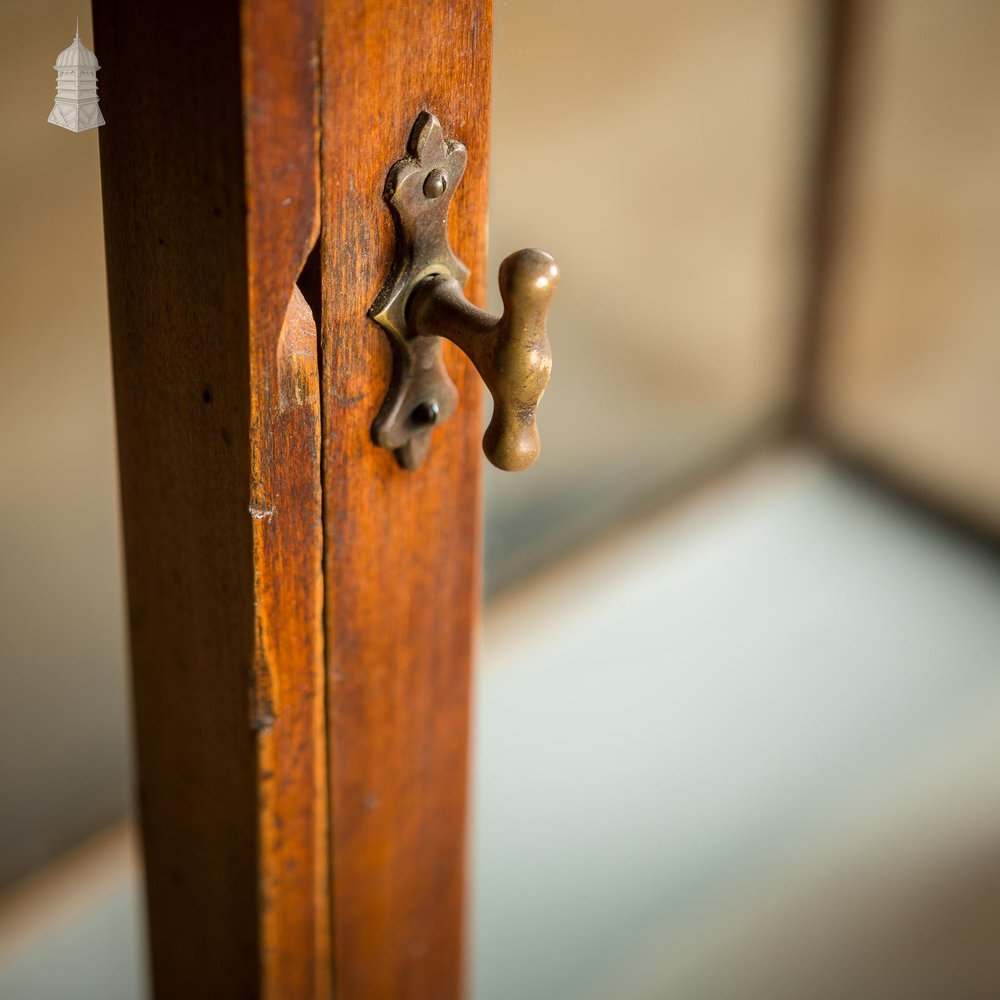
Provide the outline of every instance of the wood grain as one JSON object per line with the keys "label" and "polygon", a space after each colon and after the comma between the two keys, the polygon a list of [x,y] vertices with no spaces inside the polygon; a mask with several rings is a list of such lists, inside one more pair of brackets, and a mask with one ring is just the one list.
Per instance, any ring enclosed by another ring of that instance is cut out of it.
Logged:
{"label": "wood grain", "polygon": [[330,988],[323,671],[318,366],[314,317],[295,283],[317,233],[316,22],[312,2],[281,3],[258,0],[202,5],[96,0],[95,41],[103,62],[101,101],[108,123],[100,137],[138,760],[154,988],[157,998],[325,997]]}
{"label": "wood grain", "polygon": [[319,236],[318,14],[313,0],[243,0],[242,47],[250,327],[251,453],[250,509],[254,534],[255,636],[252,723],[257,733],[261,994],[273,998],[328,998],[331,992],[326,719],[323,644],[322,508],[320,474],[320,413],[317,302],[311,306],[302,292],[313,288],[302,271]]}
{"label": "wood grain", "polygon": [[[311,3],[246,0],[197,9],[98,0],[94,37],[109,70],[102,76],[102,163],[139,764],[154,984],[157,997],[322,997],[454,997],[462,993],[467,753],[471,648],[479,592],[480,384],[466,362],[450,348],[446,357],[463,399],[459,416],[437,432],[431,460],[418,474],[405,473],[371,441],[370,428],[389,378],[389,347],[366,313],[391,264],[393,227],[381,195],[386,170],[402,152],[416,113],[432,109],[472,156],[452,217],[452,244],[475,273],[469,297],[483,300],[491,20],[489,4],[326,3],[322,9],[323,121],[317,121],[317,17]],[[318,232],[317,185],[323,173],[322,258],[309,254]],[[322,394],[316,346],[316,314],[321,317]],[[320,493],[320,409],[324,478]]]}
{"label": "wood grain", "polygon": [[430,457],[416,473],[400,470],[392,454],[372,445],[371,427],[390,377],[390,350],[383,332],[365,315],[389,272],[393,254],[392,218],[381,196],[388,168],[404,153],[411,126],[421,109],[438,115],[446,134],[466,144],[470,163],[452,209],[449,231],[455,252],[473,269],[467,294],[482,305],[485,274],[485,230],[492,8],[485,0],[413,3],[370,0],[327,0],[323,5],[322,79],[323,291],[322,347],[325,556],[335,992],[338,1000],[420,998],[443,1000],[461,995],[470,665],[480,586],[480,389],[478,377],[457,350],[445,344],[446,362],[460,392],[459,413],[435,432]]}

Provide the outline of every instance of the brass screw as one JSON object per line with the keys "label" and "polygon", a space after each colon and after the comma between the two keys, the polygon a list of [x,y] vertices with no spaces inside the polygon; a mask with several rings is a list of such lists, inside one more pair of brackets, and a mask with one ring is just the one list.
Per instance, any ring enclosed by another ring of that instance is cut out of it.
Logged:
{"label": "brass screw", "polygon": [[421,426],[431,426],[435,424],[440,412],[437,401],[430,401],[419,404],[412,412],[411,418],[414,423]]}
{"label": "brass screw", "polygon": [[444,172],[439,168],[435,168],[428,173],[423,184],[423,192],[428,199],[436,199],[446,192],[448,180]]}

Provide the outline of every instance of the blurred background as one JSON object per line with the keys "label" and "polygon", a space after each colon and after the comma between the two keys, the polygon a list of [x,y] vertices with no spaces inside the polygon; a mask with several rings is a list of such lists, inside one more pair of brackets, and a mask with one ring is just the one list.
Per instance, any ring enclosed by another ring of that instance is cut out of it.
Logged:
{"label": "blurred background", "polygon": [[[529,243],[552,250],[564,272],[551,330],[558,368],[541,410],[544,460],[516,478],[487,470],[486,619],[478,684],[473,832],[473,981],[476,1000],[1000,998],[1000,323],[1000,6],[990,0],[706,0],[702,2],[497,2],[492,162],[491,259]],[[129,747],[114,440],[96,132],[73,134],[45,123],[54,95],[54,56],[72,40],[75,16],[90,45],[89,12],[62,0],[0,0],[0,221],[0,997],[117,999],[144,997],[140,887],[129,814]]]}

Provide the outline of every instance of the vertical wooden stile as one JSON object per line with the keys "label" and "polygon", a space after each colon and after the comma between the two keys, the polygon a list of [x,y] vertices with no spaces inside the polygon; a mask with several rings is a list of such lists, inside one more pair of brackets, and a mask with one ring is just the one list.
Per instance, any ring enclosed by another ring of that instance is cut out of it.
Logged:
{"label": "vertical wooden stile", "polygon": [[102,57],[102,103],[107,121],[100,138],[139,776],[154,994],[159,998],[327,997],[330,993],[327,803],[322,609],[319,387],[315,316],[295,285],[318,233],[317,26],[313,0],[182,5],[160,1],[95,0],[95,40]]}
{"label": "vertical wooden stile", "polygon": [[387,170],[403,153],[416,113],[427,108],[469,149],[469,166],[451,213],[451,244],[473,272],[469,298],[483,301],[492,7],[483,0],[415,4],[369,0],[231,0],[203,5],[95,0],[95,43],[103,61],[101,152],[141,807],[154,993],[163,998],[456,998],[463,992],[470,668],[480,588],[480,386],[468,362],[446,345],[446,360],[462,397],[459,415],[437,431],[430,459],[419,472],[405,472],[371,440],[371,426],[390,378],[390,347],[367,313],[392,264],[394,228],[381,195]]}
{"label": "vertical wooden stile", "polygon": [[473,635],[480,598],[480,382],[458,351],[445,344],[446,361],[461,395],[457,416],[437,430],[427,464],[415,472],[402,471],[390,452],[372,446],[371,427],[391,375],[390,349],[382,330],[365,315],[391,269],[394,228],[382,195],[388,169],[405,152],[411,127],[421,109],[438,115],[446,135],[467,145],[470,161],[450,214],[450,238],[457,255],[473,269],[467,295],[484,304],[492,18],[489,0],[441,0],[415,4],[399,0],[324,0],[322,35],[323,320],[322,324],[326,613],[332,834],[334,968],[337,1000],[448,1000],[463,993],[465,838],[470,680]]}

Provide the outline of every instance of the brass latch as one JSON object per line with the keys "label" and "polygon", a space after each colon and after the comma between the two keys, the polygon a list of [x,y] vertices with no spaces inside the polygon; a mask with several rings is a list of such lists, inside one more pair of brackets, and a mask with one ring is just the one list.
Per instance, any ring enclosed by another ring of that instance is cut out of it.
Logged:
{"label": "brass latch", "polygon": [[559,270],[552,256],[538,249],[521,250],[507,257],[499,268],[499,287],[505,310],[499,318],[469,304],[462,291],[470,271],[451,251],[446,230],[450,203],[464,173],[468,152],[460,142],[445,139],[436,117],[423,111],[416,121],[409,142],[410,155],[396,162],[388,174],[385,196],[396,221],[396,259],[392,274],[368,314],[387,331],[393,348],[394,372],[390,388],[372,428],[375,442],[393,451],[402,467],[416,470],[428,455],[432,428],[452,416],[457,405],[457,391],[442,362],[439,337],[452,341],[470,358],[494,398],[494,414],[482,441],[486,456],[498,468],[514,471],[530,467],[541,450],[534,413],[551,375],[551,352],[546,330],[547,309],[559,282]]}

